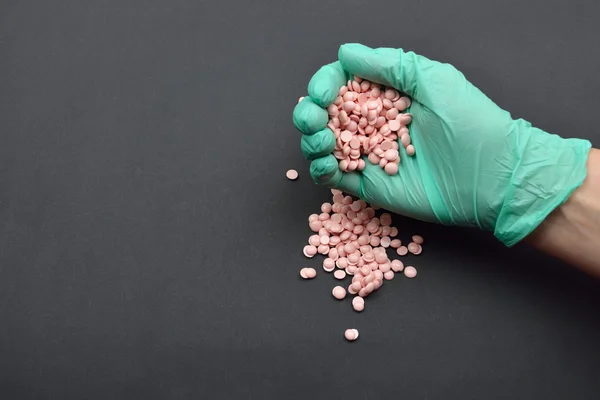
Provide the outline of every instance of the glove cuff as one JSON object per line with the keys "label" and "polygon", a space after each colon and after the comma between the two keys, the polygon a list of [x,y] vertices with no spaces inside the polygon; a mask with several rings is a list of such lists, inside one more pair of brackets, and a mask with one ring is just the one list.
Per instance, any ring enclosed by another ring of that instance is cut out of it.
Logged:
{"label": "glove cuff", "polygon": [[557,207],[565,202],[569,197],[583,182],[587,174],[586,164],[591,145],[588,140],[578,139],[564,139],[560,137],[529,126],[525,121],[516,121],[515,132],[509,136],[517,142],[513,148],[519,149],[518,162],[508,185],[503,203],[495,224],[494,235],[507,246],[511,247],[526,237]]}

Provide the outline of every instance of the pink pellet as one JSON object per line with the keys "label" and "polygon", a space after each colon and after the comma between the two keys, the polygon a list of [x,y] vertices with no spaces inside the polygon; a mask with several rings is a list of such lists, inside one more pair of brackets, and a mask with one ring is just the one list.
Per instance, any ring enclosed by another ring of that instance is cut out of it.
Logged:
{"label": "pink pellet", "polygon": [[415,153],[416,152],[414,146],[411,144],[406,147],[406,151],[409,156],[413,156]]}
{"label": "pink pellet", "polygon": [[414,267],[410,266],[406,266],[408,267],[404,268],[404,273],[407,278],[413,278],[417,276],[417,271]]}
{"label": "pink pellet", "polygon": [[397,249],[397,254],[401,256],[406,256],[404,255],[408,254],[408,248],[406,246],[402,246]]}
{"label": "pink pellet", "polygon": [[360,312],[362,312],[363,311],[365,306],[365,299],[359,296],[355,296],[352,301],[352,305],[355,311]]}
{"label": "pink pellet", "polygon": [[398,164],[397,164],[393,162],[388,162],[384,167],[385,172],[389,175],[392,176],[396,175],[398,173],[399,169]]}
{"label": "pink pellet", "polygon": [[395,272],[391,270],[384,273],[384,279],[387,280],[392,280],[394,277]]}
{"label": "pink pellet", "polygon": [[413,242],[412,242],[408,244],[408,251],[413,254],[417,252],[418,251],[420,246],[417,244]]}
{"label": "pink pellet", "polygon": [[[394,248],[396,249],[400,247],[402,243],[401,240],[397,239],[393,239],[392,241],[391,239],[390,247]],[[390,234],[391,236],[391,233]]]}
{"label": "pink pellet", "polygon": [[286,172],[286,177],[290,180],[295,180],[297,179],[299,175],[297,171],[293,169],[291,169]]}
{"label": "pink pellet", "polygon": [[326,258],[323,262],[323,269],[327,272],[332,272],[335,268],[335,261],[330,258]]}
{"label": "pink pellet", "polygon": [[339,269],[335,271],[334,274],[335,279],[342,280],[346,277],[346,272],[343,270]]}
{"label": "pink pellet", "polygon": [[303,268],[300,270],[300,274],[303,279],[312,279],[316,277],[316,270],[312,268]]}
{"label": "pink pellet", "polygon": [[359,334],[358,330],[354,329],[347,329],[344,334],[345,338],[349,341],[355,341],[359,336]]}
{"label": "pink pellet", "polygon": [[333,297],[334,297],[339,300],[341,300],[345,298],[346,296],[346,291],[343,287],[339,286],[337,286],[333,288],[332,293]]}
{"label": "pink pellet", "polygon": [[311,258],[315,255],[317,254],[317,247],[310,245],[308,245],[303,248],[303,253],[306,257]]}
{"label": "pink pellet", "polygon": [[399,272],[403,270],[404,268],[404,264],[399,260],[393,260],[391,263],[391,267],[392,271],[397,272]]}
{"label": "pink pellet", "polygon": [[423,244],[424,240],[422,236],[418,235],[413,235],[412,237],[412,241],[415,243],[420,245]]}

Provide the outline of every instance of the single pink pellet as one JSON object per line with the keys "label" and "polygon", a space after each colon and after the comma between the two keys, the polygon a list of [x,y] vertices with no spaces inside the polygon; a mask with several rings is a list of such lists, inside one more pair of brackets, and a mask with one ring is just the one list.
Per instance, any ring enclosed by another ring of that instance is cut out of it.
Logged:
{"label": "single pink pellet", "polygon": [[324,245],[328,245],[330,241],[330,240],[329,236],[322,235],[324,236],[320,236],[320,243]]}
{"label": "single pink pellet", "polygon": [[406,147],[410,145],[411,141],[410,135],[407,133],[403,133],[400,138],[401,142],[402,143],[404,147]]}
{"label": "single pink pellet", "polygon": [[416,243],[412,242],[408,244],[408,251],[413,254],[417,252],[419,249],[419,245]]}
{"label": "single pink pellet", "polygon": [[345,130],[341,132],[340,139],[345,143],[350,142],[353,136],[352,132],[348,131],[349,130]]}
{"label": "single pink pellet", "polygon": [[290,180],[295,180],[297,179],[299,175],[297,171],[293,169],[291,169],[286,172],[286,177]]}
{"label": "single pink pellet", "polygon": [[389,125],[390,130],[395,132],[399,130],[401,126],[401,125],[400,121],[396,120],[393,120],[388,122],[388,127]]}
{"label": "single pink pellet", "polygon": [[304,279],[312,279],[316,277],[316,270],[312,268],[302,268],[300,271],[300,276]]}
{"label": "single pink pellet", "polygon": [[391,243],[391,239],[389,237],[385,236],[380,239],[380,245],[385,248],[387,248],[389,247]]}
{"label": "single pink pellet", "polygon": [[343,269],[347,268],[349,265],[346,257],[341,257],[337,259],[335,263],[338,268]]}
{"label": "single pink pellet", "polygon": [[[400,247],[402,243],[401,240],[397,239],[393,239],[392,241],[391,239],[390,247],[394,248],[396,249]],[[392,231],[390,234],[391,235]]]}
{"label": "single pink pellet", "polygon": [[404,268],[404,264],[399,260],[393,260],[391,263],[391,267],[392,271],[397,272],[399,272],[403,270]]}
{"label": "single pink pellet", "polygon": [[306,257],[311,258],[315,255],[317,254],[317,247],[310,245],[304,246],[303,253]]}
{"label": "single pink pellet", "polygon": [[394,271],[391,270],[384,273],[384,279],[387,280],[391,280],[393,279],[395,274]]}
{"label": "single pink pellet", "polygon": [[409,156],[413,156],[414,155],[416,151],[413,145],[411,144],[406,147],[406,151]]}
{"label": "single pink pellet", "polygon": [[326,272],[330,272],[334,270],[336,265],[335,266],[335,261],[330,258],[326,258],[323,262],[323,268]]}
{"label": "single pink pellet", "polygon": [[408,248],[406,246],[402,246],[397,249],[397,254],[401,256],[406,256],[404,255],[408,254]]}
{"label": "single pink pellet", "polygon": [[345,298],[346,296],[346,291],[343,287],[339,286],[333,287],[332,294],[336,299],[341,300]]}
{"label": "single pink pellet", "polygon": [[423,244],[424,240],[422,236],[418,235],[413,235],[412,237],[412,241],[417,244],[419,245]]}
{"label": "single pink pellet", "polygon": [[342,280],[346,277],[346,272],[343,270],[339,269],[335,271],[334,274],[335,279]]}
{"label": "single pink pellet", "polygon": [[398,229],[396,227],[392,227],[391,230],[391,231],[389,236],[394,237],[396,237],[398,234]]}
{"label": "single pink pellet", "polygon": [[417,276],[417,271],[414,267],[410,266],[408,266],[404,269],[404,273],[407,278],[413,278]]}
{"label": "single pink pellet", "polygon": [[354,329],[347,329],[344,334],[345,338],[349,341],[355,341],[359,336],[359,334],[358,330]]}
{"label": "single pink pellet", "polygon": [[393,162],[388,162],[384,167],[385,172],[389,175],[392,176],[396,175],[397,174],[399,169],[398,164],[397,164]]}
{"label": "single pink pellet", "polygon": [[352,305],[355,311],[360,312],[362,312],[363,311],[365,306],[365,299],[359,296],[355,296],[352,301]]}

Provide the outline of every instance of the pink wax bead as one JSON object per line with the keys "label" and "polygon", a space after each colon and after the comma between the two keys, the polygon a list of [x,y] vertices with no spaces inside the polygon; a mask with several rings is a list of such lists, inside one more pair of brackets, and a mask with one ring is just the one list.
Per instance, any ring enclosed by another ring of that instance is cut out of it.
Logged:
{"label": "pink wax bead", "polygon": [[394,277],[395,273],[392,271],[388,271],[384,273],[384,279],[387,280],[392,280]]}
{"label": "pink wax bead", "polygon": [[393,149],[390,149],[385,151],[384,156],[388,161],[393,161],[397,159],[398,157],[398,151]]}
{"label": "pink wax bead", "polygon": [[339,269],[335,271],[334,274],[335,279],[339,280],[343,280],[346,276],[346,272],[342,270]]}
{"label": "pink wax bead", "polygon": [[388,261],[388,258],[385,252],[379,252],[375,254],[375,260],[378,264],[382,264]]}
{"label": "pink wax bead", "polygon": [[398,116],[399,112],[396,108],[390,108],[386,113],[386,118],[389,120],[393,120]]}
{"label": "pink wax bead", "polygon": [[418,235],[413,235],[412,238],[413,242],[419,245],[423,244],[424,240],[422,236]]}
{"label": "pink wax bead", "polygon": [[360,282],[353,282],[349,287],[349,291],[356,293],[362,289],[362,286]]}
{"label": "pink wax bead", "polygon": [[402,143],[404,147],[407,147],[409,144],[410,146],[411,140],[410,135],[405,133],[400,137],[401,143]]}
{"label": "pink wax bead", "polygon": [[345,298],[346,296],[346,291],[343,287],[339,286],[333,287],[332,294],[336,299],[341,300]]}
{"label": "pink wax bead", "polygon": [[315,247],[319,245],[320,245],[320,236],[318,235],[311,235],[308,241],[310,245]]}
{"label": "pink wax bead", "polygon": [[358,330],[354,329],[347,329],[344,334],[346,340],[350,341],[354,341],[359,337],[359,333]]}
{"label": "pink wax bead", "polygon": [[400,129],[401,125],[400,121],[396,120],[392,120],[388,122],[388,127],[389,127],[391,131],[397,131]]}
{"label": "pink wax bead", "polygon": [[402,246],[397,249],[397,254],[401,256],[405,256],[408,252],[408,250],[406,246]]}
{"label": "pink wax bead", "polygon": [[404,114],[400,114],[400,123],[405,126],[410,124],[412,120],[412,116],[410,113],[406,113]]}
{"label": "pink wax bead", "polygon": [[409,156],[413,156],[415,153],[415,149],[413,145],[411,144],[406,147],[406,151]]}
{"label": "pink wax bead", "polygon": [[389,150],[393,148],[393,145],[391,141],[387,140],[386,140],[382,142],[380,148],[385,151]]}
{"label": "pink wax bead", "polygon": [[314,232],[318,232],[322,227],[322,222],[319,220],[315,220],[317,221],[311,221],[309,224],[310,229]]}
{"label": "pink wax bead", "polygon": [[329,246],[327,245],[319,245],[317,248],[318,253],[323,255],[328,254],[329,250]]}
{"label": "pink wax bead", "polygon": [[417,271],[414,267],[410,266],[408,266],[404,269],[404,273],[407,278],[413,278],[417,276]]}
{"label": "pink wax bead", "polygon": [[389,236],[394,237],[396,237],[398,234],[398,229],[396,227],[392,227],[391,230],[391,231]]}
{"label": "pink wax bead", "polygon": [[315,255],[317,254],[317,247],[309,245],[303,247],[303,253],[306,257],[311,258]]}
{"label": "pink wax bead", "polygon": [[420,255],[422,252],[422,246],[420,245],[416,245],[418,246],[417,250],[412,254],[414,255]]}
{"label": "pink wax bead", "polygon": [[385,248],[387,248],[389,247],[391,243],[391,239],[389,237],[385,236],[380,239],[380,245]]}
{"label": "pink wax bead", "polygon": [[395,239],[391,241],[390,246],[391,247],[396,249],[400,247],[402,242],[398,239]]}
{"label": "pink wax bead", "polygon": [[393,260],[391,263],[391,267],[392,271],[397,272],[399,272],[403,270],[404,269],[404,265],[403,264],[400,260]]}
{"label": "pink wax bead", "polygon": [[348,267],[349,265],[346,257],[339,257],[335,262],[336,266],[341,269],[344,269]]}
{"label": "pink wax bead", "polygon": [[387,263],[380,264],[379,267],[379,272],[383,273],[387,272],[391,270],[391,264],[386,262]]}
{"label": "pink wax bead", "polygon": [[360,171],[364,170],[366,166],[366,162],[362,159],[361,159],[359,160],[358,161],[358,165],[357,170]]}
{"label": "pink wax bead", "polygon": [[370,241],[371,246],[375,247],[380,245],[380,238],[376,236],[371,236]]}
{"label": "pink wax bead", "polygon": [[363,298],[358,296],[356,297],[354,297],[352,301],[352,305],[355,311],[360,312],[361,312],[364,310],[365,302]]}
{"label": "pink wax bead", "polygon": [[379,164],[379,166],[383,168],[387,165],[389,161],[387,159],[383,158],[381,158]]}
{"label": "pink wax bead", "polygon": [[322,266],[325,271],[328,272],[332,272],[335,268],[335,262],[334,260],[330,258],[326,258],[323,262]]}

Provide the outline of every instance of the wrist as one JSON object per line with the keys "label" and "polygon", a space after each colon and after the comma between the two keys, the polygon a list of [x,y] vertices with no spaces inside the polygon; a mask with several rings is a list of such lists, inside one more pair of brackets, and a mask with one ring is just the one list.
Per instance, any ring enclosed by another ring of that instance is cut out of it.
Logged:
{"label": "wrist", "polygon": [[587,169],[587,175],[582,185],[576,189],[566,202],[555,209],[527,239],[530,244],[542,251],[579,267],[589,273],[600,277],[600,150],[591,149],[586,165]]}

